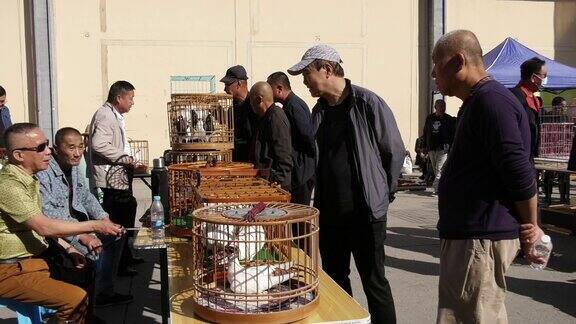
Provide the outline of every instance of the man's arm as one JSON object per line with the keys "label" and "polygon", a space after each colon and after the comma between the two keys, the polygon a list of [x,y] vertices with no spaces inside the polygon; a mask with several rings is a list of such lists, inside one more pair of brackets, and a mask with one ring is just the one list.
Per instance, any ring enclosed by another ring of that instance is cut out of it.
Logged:
{"label": "man's arm", "polygon": [[[301,149],[308,155],[314,157],[315,155],[315,145],[313,131],[313,127],[311,122],[311,118],[310,111],[307,105],[303,101],[302,103],[295,101],[293,106],[290,112],[286,112],[292,114],[292,118],[294,122],[290,124],[291,132],[294,132],[297,138],[302,139],[303,147],[299,149]],[[293,146],[296,143],[292,143]]]}
{"label": "man's arm", "polygon": [[109,235],[120,236],[123,232],[122,226],[111,222],[108,220],[93,220],[81,222],[71,222],[59,220],[55,220],[47,217],[44,214],[40,213],[23,222],[26,226],[42,236],[49,237],[61,237],[86,233],[92,233],[94,232],[105,235]]}
{"label": "man's arm", "polygon": [[377,97],[369,103],[373,105],[372,110],[374,114],[374,121],[373,130],[375,133],[383,168],[387,175],[389,192],[391,194],[395,193],[398,181],[406,154],[406,150],[403,142],[393,114],[391,110],[381,98]]}
{"label": "man's arm", "polygon": [[271,136],[271,147],[273,162],[271,171],[273,180],[279,183],[285,190],[290,190],[291,180],[291,171],[293,166],[292,155],[292,147],[289,122],[286,116],[282,110],[279,110],[271,116],[270,124]]}

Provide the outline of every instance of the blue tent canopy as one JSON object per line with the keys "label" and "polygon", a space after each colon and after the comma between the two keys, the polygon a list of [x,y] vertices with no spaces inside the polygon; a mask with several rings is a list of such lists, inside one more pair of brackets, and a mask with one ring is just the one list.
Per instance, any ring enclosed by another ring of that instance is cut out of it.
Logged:
{"label": "blue tent canopy", "polygon": [[509,37],[500,44],[489,52],[484,55],[483,59],[488,73],[504,85],[509,88],[516,86],[520,79],[520,65],[525,61],[534,57],[538,57],[546,62],[548,70],[548,82],[545,88],[547,90],[556,91],[576,88],[576,68],[564,65],[541,55],[513,39]]}

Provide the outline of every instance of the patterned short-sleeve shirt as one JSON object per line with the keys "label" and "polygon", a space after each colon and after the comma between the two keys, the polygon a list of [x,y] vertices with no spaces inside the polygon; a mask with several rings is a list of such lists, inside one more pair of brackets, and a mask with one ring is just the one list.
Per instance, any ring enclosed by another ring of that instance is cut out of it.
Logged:
{"label": "patterned short-sleeve shirt", "polygon": [[46,239],[27,227],[24,222],[41,213],[41,200],[39,190],[39,184],[38,180],[28,174],[21,168],[11,164],[7,164],[0,172],[0,259],[19,258],[40,255],[48,246]]}

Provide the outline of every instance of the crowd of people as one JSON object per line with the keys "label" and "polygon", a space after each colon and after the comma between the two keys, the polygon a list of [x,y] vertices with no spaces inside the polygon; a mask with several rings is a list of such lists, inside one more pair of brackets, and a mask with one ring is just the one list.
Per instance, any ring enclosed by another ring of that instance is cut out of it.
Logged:
{"label": "crowd of people", "polygon": [[[248,74],[242,65],[230,67],[221,81],[233,99],[234,121],[234,161],[254,163],[255,167],[270,169],[270,179],[292,193],[292,202],[309,205],[314,189],[314,206],[320,210],[319,248],[324,271],[351,296],[350,261],[354,257],[373,323],[396,323],[396,316],[393,296],[385,272],[385,244],[388,208],[394,199],[406,149],[391,109],[380,96],[346,78],[340,54],[329,45],[319,44],[305,51],[300,61],[286,71],[292,75],[302,75],[304,84],[317,101],[312,111],[292,90],[288,76],[283,72],[275,72],[248,88]],[[533,110],[542,106],[532,97],[546,79],[545,65],[536,60],[522,65],[522,80],[512,92],[487,75],[482,58],[482,50],[476,36],[470,31],[458,30],[443,35],[434,46],[432,75],[440,92],[446,96],[455,96],[463,101],[457,119],[447,114],[445,101],[437,100],[434,105],[435,111],[426,119],[423,136],[418,143],[419,157],[430,159],[434,191],[438,195],[440,250],[438,323],[487,322],[507,322],[504,300],[506,289],[505,273],[520,248],[531,262],[544,262],[534,256],[531,247],[542,234],[537,217],[537,183],[533,165],[535,133]],[[52,149],[40,127],[30,123],[11,124],[8,108],[0,101],[1,124],[8,162],[0,172],[0,297],[44,306],[56,310],[58,321],[95,321],[92,308],[132,302],[134,296],[117,293],[114,286],[116,275],[136,275],[131,266],[143,261],[132,255],[124,228],[134,227],[137,204],[132,192],[132,177],[135,164],[127,140],[124,115],[129,112],[134,102],[134,86],[126,81],[117,81],[110,88],[107,101],[93,114],[86,142],[78,130],[67,126],[57,131]],[[77,166],[86,155],[88,184]],[[94,196],[94,188],[102,192],[102,203]],[[0,100],[5,100],[5,91],[0,87]]]}

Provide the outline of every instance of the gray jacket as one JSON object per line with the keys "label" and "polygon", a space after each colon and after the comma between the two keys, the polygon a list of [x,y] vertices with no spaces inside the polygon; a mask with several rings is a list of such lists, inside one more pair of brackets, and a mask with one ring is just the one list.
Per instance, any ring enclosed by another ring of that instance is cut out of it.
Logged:
{"label": "gray jacket", "polygon": [[[107,218],[108,214],[103,210],[95,196],[90,192],[78,167],[73,166],[71,172],[72,184],[68,183],[67,178],[54,157],[52,157],[49,163],[49,168],[36,174],[40,184],[40,192],[42,200],[42,209],[44,214],[50,218],[68,221],[77,222],[78,220],[71,216],[69,200],[69,188],[72,187],[72,209],[85,215],[90,219],[97,220]],[[78,241],[78,237],[75,235],[64,238],[73,246],[84,255],[90,254],[88,249]],[[96,259],[95,255],[91,254],[91,258]]]}
{"label": "gray jacket", "polygon": [[87,171],[91,187],[108,188],[122,190],[126,190],[130,188],[130,182],[127,169],[128,166],[129,156],[124,153],[124,138],[120,123],[113,110],[115,108],[108,102],[96,111],[93,117],[90,125],[88,145],[87,164],[88,164]]}
{"label": "gray jacket", "polygon": [[[373,219],[378,221],[386,215],[391,198],[396,189],[404,159],[406,150],[396,123],[393,113],[384,100],[370,90],[350,84],[350,80],[346,79],[347,86],[351,86],[352,104],[350,111],[350,117],[355,144],[352,150],[353,158],[359,177],[358,181],[361,185],[364,199]],[[329,108],[325,100],[319,99],[312,112],[312,120],[314,128],[314,134],[316,134],[325,113],[325,109]],[[319,197],[322,193],[316,192]]]}

